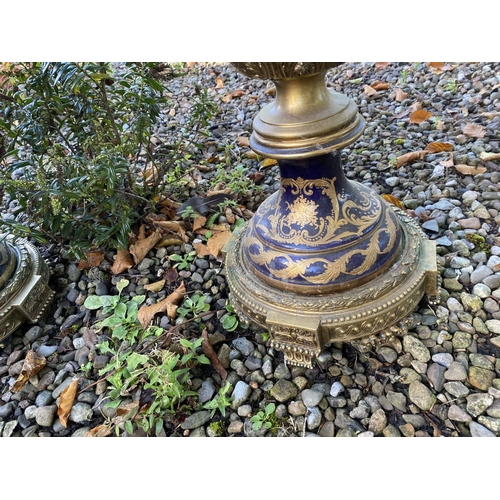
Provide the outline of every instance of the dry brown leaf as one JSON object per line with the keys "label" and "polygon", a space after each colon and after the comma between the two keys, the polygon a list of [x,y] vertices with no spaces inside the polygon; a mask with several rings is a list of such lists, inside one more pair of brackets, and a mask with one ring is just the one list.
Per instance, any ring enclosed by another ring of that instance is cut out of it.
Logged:
{"label": "dry brown leaf", "polygon": [[424,110],[420,109],[419,109],[410,114],[410,115],[409,119],[410,123],[419,124],[425,121],[431,117],[433,113],[430,113]]}
{"label": "dry brown leaf", "polygon": [[175,233],[179,238],[185,242],[189,241],[189,237],[186,235],[184,222],[170,221],[159,220],[155,220],[152,222],[156,227],[156,228],[163,232],[171,233]]}
{"label": "dry brown leaf", "polygon": [[218,259],[223,248],[230,239],[232,234],[230,231],[223,231],[218,233],[217,233],[210,237],[207,242],[207,248],[211,255]]}
{"label": "dry brown leaf", "polygon": [[81,270],[88,268],[94,267],[98,267],[104,259],[104,254],[101,252],[90,252],[86,253],[86,258],[84,261],[83,259],[79,262],[78,269]]}
{"label": "dry brown leaf", "polygon": [[21,371],[10,392],[17,393],[23,387],[30,378],[36,374],[45,366],[47,362],[45,357],[38,355],[35,351],[29,350],[24,361]]}
{"label": "dry brown leaf", "polygon": [[416,151],[408,153],[402,155],[397,158],[397,167],[400,167],[406,163],[416,160],[420,160],[424,159],[424,158],[428,152],[424,150],[419,150],[421,151]]}
{"label": "dry brown leaf", "polygon": [[165,272],[163,276],[163,280],[164,278],[169,284],[174,282],[177,280],[178,276],[178,272],[176,268],[168,268]]}
{"label": "dry brown leaf", "polygon": [[400,88],[396,88],[395,95],[395,97],[396,101],[401,102],[407,98],[408,96],[409,95]]}
{"label": "dry brown leaf", "polygon": [[112,431],[112,429],[110,425],[103,424],[94,428],[87,432],[86,437],[105,437],[111,435]]}
{"label": "dry brown leaf", "polygon": [[400,200],[389,194],[382,194],[382,198],[390,203],[403,210],[405,210],[405,206]]}
{"label": "dry brown leaf", "polygon": [[170,237],[168,236],[163,238],[157,243],[155,247],[158,248],[165,247],[173,245],[181,245],[185,242],[184,241],[180,239],[175,237]]}
{"label": "dry brown leaf", "polygon": [[245,147],[249,147],[249,138],[245,136],[239,136],[237,141],[239,146]]}
{"label": "dry brown leaf", "polygon": [[481,152],[479,156],[481,160],[488,161],[492,161],[499,160],[500,158],[500,153],[495,153]]}
{"label": "dry brown leaf", "polygon": [[439,73],[446,71],[449,71],[453,69],[453,67],[445,64],[444,62],[431,62],[427,64],[429,65],[429,66],[434,72]]}
{"label": "dry brown leaf", "polygon": [[241,90],[242,89],[238,89],[234,91],[232,95],[237,98],[237,97],[241,97],[241,96],[245,95],[245,91]]}
{"label": "dry brown leaf", "polygon": [[192,227],[193,231],[196,231],[201,228],[204,227],[207,221],[207,218],[204,216],[197,216],[199,217],[195,217],[192,223]]}
{"label": "dry brown leaf", "polygon": [[454,166],[454,159],[453,152],[450,152],[449,158],[446,160],[441,161],[440,164],[441,165],[448,168]]}
{"label": "dry brown leaf", "polygon": [[463,133],[469,137],[480,138],[484,137],[486,135],[486,131],[484,127],[478,124],[471,123],[467,123],[463,129]]}
{"label": "dry brown leaf", "polygon": [[202,349],[204,354],[210,361],[213,367],[224,381],[227,377],[227,372],[224,367],[220,361],[211,344],[208,338],[208,333],[205,328],[202,332],[203,341],[202,342]]}
{"label": "dry brown leaf", "polygon": [[224,83],[221,77],[217,77],[216,80],[216,89],[220,89],[224,87]]}
{"label": "dry brown leaf", "polygon": [[175,319],[178,305],[184,298],[186,291],[186,289],[183,281],[180,286],[164,299],[157,303],[150,306],[142,306],[138,312],[138,320],[145,329],[150,324],[155,314],[162,312],[166,312],[171,319]]}
{"label": "dry brown leaf", "polygon": [[67,420],[70,414],[76,394],[79,382],[79,379],[73,379],[70,384],[67,388],[63,390],[60,396],[60,401],[57,412],[60,422],[63,427],[67,427]]}
{"label": "dry brown leaf", "polygon": [[168,114],[168,115],[172,117],[175,116],[176,113],[175,108],[171,108]]}
{"label": "dry brown leaf", "polygon": [[133,259],[131,255],[127,249],[123,248],[118,250],[114,263],[110,270],[115,275],[121,274],[126,270],[132,268],[134,265]]}
{"label": "dry brown leaf", "polygon": [[375,69],[383,69],[389,66],[391,64],[388,62],[376,62],[375,65]]}
{"label": "dry brown leaf", "polygon": [[498,116],[500,116],[500,112],[485,112],[481,113],[481,115],[488,119],[492,119]]}
{"label": "dry brown leaf", "polygon": [[261,163],[259,167],[261,169],[270,167],[278,164],[277,160],[276,159],[266,158]]}
{"label": "dry brown leaf", "polygon": [[201,242],[196,242],[192,244],[195,251],[196,251],[198,256],[202,257],[211,255],[210,251],[208,250],[207,245]]}
{"label": "dry brown leaf", "polygon": [[269,85],[264,92],[267,95],[271,96],[275,96],[276,94],[276,88],[274,84],[270,85]]}
{"label": "dry brown leaf", "polygon": [[147,284],[143,286],[144,289],[151,292],[156,293],[163,289],[164,286],[166,282],[166,280],[162,280],[149,284]]}
{"label": "dry brown leaf", "polygon": [[136,265],[141,262],[148,253],[163,237],[160,231],[156,231],[146,238],[138,241],[135,244],[131,245],[129,250],[133,257],[134,261]]}
{"label": "dry brown leaf", "polygon": [[454,146],[450,143],[440,142],[431,142],[433,143],[429,143],[426,147],[425,150],[431,153],[446,152],[452,151]]}
{"label": "dry brown leaf", "polygon": [[370,85],[371,88],[377,91],[381,90],[385,90],[389,89],[389,84],[385,82],[381,81],[376,81]]}
{"label": "dry brown leaf", "polygon": [[232,99],[232,94],[225,94],[225,95],[221,97],[221,100],[225,103],[227,103],[231,101]]}
{"label": "dry brown leaf", "polygon": [[455,165],[456,170],[460,173],[464,175],[470,175],[474,176],[483,173],[484,173],[488,170],[484,167],[475,167],[463,164],[458,164],[460,165]]}
{"label": "dry brown leaf", "polygon": [[146,239],[146,226],[143,224],[142,224],[139,229],[137,237],[137,240],[142,240]]}
{"label": "dry brown leaf", "polygon": [[367,96],[373,96],[378,95],[378,92],[372,87],[368,85],[364,85],[364,94]]}

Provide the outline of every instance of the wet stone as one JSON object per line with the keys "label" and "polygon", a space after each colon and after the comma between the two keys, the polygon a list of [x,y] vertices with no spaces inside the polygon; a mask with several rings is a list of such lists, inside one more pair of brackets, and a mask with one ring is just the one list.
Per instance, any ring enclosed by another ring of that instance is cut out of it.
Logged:
{"label": "wet stone", "polygon": [[495,433],[494,433],[488,429],[484,426],[474,421],[473,421],[471,422],[470,423],[470,428],[471,436],[474,437],[496,437]]}
{"label": "wet stone", "polygon": [[478,417],[478,422],[493,432],[497,435],[500,433],[500,419],[484,416],[482,415]]}
{"label": "wet stone", "polygon": [[421,409],[426,411],[430,410],[436,401],[436,397],[429,388],[420,382],[415,381],[410,384],[409,389],[409,397],[410,401],[416,405]]}
{"label": "wet stone", "polygon": [[489,320],[485,321],[486,326],[490,332],[496,334],[500,334],[500,320],[494,319]]}
{"label": "wet stone", "polygon": [[447,368],[437,363],[431,363],[427,371],[427,376],[432,386],[436,391],[440,392],[443,388],[445,380],[444,374]]}
{"label": "wet stone", "polygon": [[334,435],[335,430],[335,426],[333,421],[327,421],[322,425],[320,430],[318,431],[318,435],[322,437],[333,437]]}
{"label": "wet stone", "polygon": [[374,412],[370,418],[368,426],[368,430],[372,432],[376,437],[384,432],[383,431],[387,425],[387,417],[383,409],[379,409]]}
{"label": "wet stone", "polygon": [[317,407],[312,407],[314,408],[308,408],[308,414],[306,418],[307,426],[308,430],[314,430],[318,428],[320,426],[322,418],[321,410]]}
{"label": "wet stone", "polygon": [[330,390],[330,394],[332,397],[336,397],[340,395],[345,389],[341,382],[337,381],[333,383]]}
{"label": "wet stone", "polygon": [[467,349],[470,345],[472,340],[472,338],[471,334],[458,330],[453,336],[452,343],[454,349],[457,350],[463,350]]}
{"label": "wet stone", "polygon": [[181,425],[181,429],[195,429],[202,426],[210,420],[210,411],[200,411],[193,414],[187,417]]}
{"label": "wet stone", "polygon": [[232,345],[245,356],[249,356],[254,350],[255,348],[253,343],[247,339],[243,337],[242,338],[238,338],[234,340],[233,339]]}
{"label": "wet stone", "polygon": [[388,363],[392,363],[396,360],[398,356],[396,352],[392,349],[388,347],[383,346],[379,348],[376,351],[379,358],[380,359]]}
{"label": "wet stone", "polygon": [[495,398],[492,404],[492,405],[489,406],[486,411],[487,415],[496,418],[500,418],[500,398]]}
{"label": "wet stone", "polygon": [[444,374],[445,380],[456,381],[465,381],[467,378],[467,371],[461,362],[454,361],[449,367]]}
{"label": "wet stone", "polygon": [[323,397],[323,392],[311,389],[306,389],[302,391],[301,396],[303,402],[305,406],[309,408],[317,406]]}
{"label": "wet stone", "polygon": [[477,417],[486,411],[487,408],[492,405],[494,398],[488,394],[478,393],[467,395],[467,412],[473,416],[473,417]]}
{"label": "wet stone", "polygon": [[305,415],[307,411],[307,409],[305,405],[302,401],[292,401],[288,406],[288,411],[292,416],[296,416]]}
{"label": "wet stone", "polygon": [[288,367],[284,363],[280,363],[276,368],[274,374],[274,378],[278,379],[285,379],[290,380],[291,378],[291,373]]}
{"label": "wet stone", "polygon": [[406,398],[403,394],[391,391],[389,391],[386,396],[388,401],[397,408],[402,411],[406,411]]}
{"label": "wet stone", "polygon": [[432,356],[432,360],[436,363],[437,363],[447,368],[448,368],[453,361],[453,357],[451,354],[447,353],[437,353]]}
{"label": "wet stone", "polygon": [[488,369],[482,368],[477,366],[473,366],[469,368],[468,376],[469,374],[469,383],[474,387],[478,389],[486,392],[491,385],[496,376],[494,372]]}
{"label": "wet stone", "polygon": [[35,410],[34,414],[36,422],[39,426],[46,427],[51,427],[54,422],[57,410],[57,405],[52,405],[50,406],[45,406],[39,407]]}
{"label": "wet stone", "polygon": [[426,363],[430,358],[430,353],[428,349],[420,340],[416,338],[411,335],[405,335],[403,338],[403,347],[405,351],[410,353],[416,360]]}
{"label": "wet stone", "polygon": [[465,422],[467,423],[472,421],[472,417],[458,405],[451,405],[448,411],[448,418],[451,420],[461,422]]}
{"label": "wet stone", "polygon": [[210,380],[204,380],[198,392],[198,398],[200,403],[203,404],[211,400],[214,395],[216,391],[216,389],[214,383]]}
{"label": "wet stone", "polygon": [[294,383],[288,380],[284,379],[280,379],[273,387],[270,392],[271,396],[280,402],[285,402],[291,399],[296,397],[298,393],[298,389]]}
{"label": "wet stone", "polygon": [[404,384],[409,384],[415,380],[419,381],[422,379],[421,375],[411,368],[405,368],[407,367],[400,369],[400,382]]}
{"label": "wet stone", "polygon": [[243,381],[238,381],[233,390],[231,397],[232,397],[231,408],[235,409],[248,399],[250,397],[252,390],[249,384]]}

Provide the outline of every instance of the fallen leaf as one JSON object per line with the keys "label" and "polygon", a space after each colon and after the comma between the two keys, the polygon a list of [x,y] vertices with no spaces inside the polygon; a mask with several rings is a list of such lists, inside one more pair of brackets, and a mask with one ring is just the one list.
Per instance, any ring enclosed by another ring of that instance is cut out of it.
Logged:
{"label": "fallen leaf", "polygon": [[211,255],[212,255],[216,258],[218,258],[222,250],[226,243],[230,240],[232,233],[229,231],[223,231],[215,234],[208,239],[207,244],[207,248]]}
{"label": "fallen leaf", "polygon": [[182,302],[186,292],[184,282],[182,282],[180,286],[164,299],[158,303],[148,306],[142,306],[138,312],[138,320],[145,329],[149,325],[156,313],[166,312],[169,318],[175,319],[178,305]]}
{"label": "fallen leaf", "polygon": [[274,96],[276,95],[276,88],[274,84],[273,84],[269,86],[268,86],[265,91],[264,90],[265,95]]}
{"label": "fallen leaf", "polygon": [[397,158],[397,167],[400,167],[406,163],[416,160],[420,160],[424,159],[424,158],[428,152],[424,150],[419,150],[421,151],[416,151],[408,153],[402,155]]}
{"label": "fallen leaf", "polygon": [[133,267],[134,265],[133,259],[130,253],[127,249],[123,248],[118,250],[114,263],[110,270],[115,275],[121,274],[126,270]]}
{"label": "fallen leaf", "polygon": [[36,374],[45,366],[47,362],[45,357],[38,355],[34,350],[29,350],[24,361],[21,371],[10,392],[16,393],[22,389],[22,388],[30,378]]}
{"label": "fallen leaf", "polygon": [[463,129],[463,133],[469,137],[480,138],[484,137],[486,135],[486,131],[484,127],[478,124],[471,123],[467,123]]}
{"label": "fallen leaf", "polygon": [[156,231],[146,238],[138,241],[138,242],[130,246],[129,250],[133,257],[134,261],[136,265],[141,262],[151,249],[161,240],[163,236],[160,231]]}
{"label": "fallen leaf", "polygon": [[488,119],[492,119],[498,116],[500,116],[500,112],[485,112],[481,113],[481,115]]}
{"label": "fallen leaf", "polygon": [[260,172],[254,172],[248,176],[255,184],[258,184],[264,178],[264,174],[263,174]]}
{"label": "fallen leaf", "polygon": [[409,95],[400,88],[396,88],[395,95],[395,97],[396,101],[401,102],[407,98],[408,96]]}
{"label": "fallen leaf", "polygon": [[192,230],[195,231],[205,226],[207,219],[205,216],[197,216],[199,217],[195,217],[192,223]]}
{"label": "fallen leaf", "polygon": [[170,109],[169,113],[168,113],[171,117],[175,116],[176,112],[174,108]]}
{"label": "fallen leaf", "polygon": [[389,194],[382,194],[382,198],[388,202],[403,210],[405,209],[405,206],[400,200]]}
{"label": "fallen leaf", "polygon": [[375,89],[368,85],[364,85],[364,94],[367,96],[373,96],[378,95],[378,93]]}
{"label": "fallen leaf", "polygon": [[238,89],[234,91],[232,95],[237,98],[237,97],[241,97],[241,96],[245,95],[245,91],[241,90],[242,89]]}
{"label": "fallen leaf", "polygon": [[184,241],[178,238],[174,237],[168,237],[168,236],[163,238],[156,244],[155,248],[160,248],[169,246],[174,245],[181,245],[185,242]]}
{"label": "fallen leaf", "polygon": [[500,153],[495,153],[481,152],[479,156],[481,160],[488,161],[492,161],[499,160],[500,158]]}
{"label": "fallen leaf", "polygon": [[276,159],[266,158],[261,163],[259,167],[261,169],[271,167],[278,164],[278,163]]}
{"label": "fallen leaf", "polygon": [[224,83],[221,77],[217,77],[216,80],[216,89],[220,89],[224,87]]}
{"label": "fallen leaf", "polygon": [[249,147],[249,138],[245,136],[239,136],[238,139],[238,145],[244,147]]}
{"label": "fallen leaf", "polygon": [[222,102],[227,103],[231,101],[232,99],[232,94],[228,93],[221,97]]}
{"label": "fallen leaf", "polygon": [[144,289],[151,292],[156,293],[163,289],[164,286],[166,282],[165,280],[161,280],[150,284],[147,284],[143,286]]}
{"label": "fallen leaf", "polygon": [[453,149],[453,145],[449,143],[441,142],[431,142],[426,146],[425,150],[431,153],[446,152],[452,151]]}
{"label": "fallen leaf", "polygon": [[460,173],[464,175],[470,175],[474,176],[478,174],[484,173],[488,170],[484,167],[475,167],[463,164],[458,164],[460,165],[455,165],[456,170]]}
{"label": "fallen leaf", "polygon": [[163,280],[164,278],[168,283],[172,283],[176,281],[178,277],[178,272],[176,268],[168,268],[165,272],[163,276]]}
{"label": "fallen leaf", "polygon": [[441,165],[445,167],[450,167],[454,166],[454,161],[453,152],[450,152],[449,158],[446,160],[441,161],[440,164]]}
{"label": "fallen leaf", "polygon": [[177,234],[178,238],[185,242],[189,241],[189,237],[186,235],[184,222],[171,221],[157,220],[152,220],[152,224],[158,229],[162,232],[168,232],[166,233]]}
{"label": "fallen leaf", "polygon": [[225,215],[227,222],[231,225],[235,223],[236,219],[234,214],[230,207],[227,207],[225,211]]}
{"label": "fallen leaf", "polygon": [[192,244],[195,251],[196,251],[198,256],[202,257],[211,255],[211,252],[208,250],[207,245],[201,242],[196,242]]}
{"label": "fallen leaf", "polygon": [[202,349],[204,354],[210,361],[213,367],[224,381],[227,377],[227,372],[224,367],[220,361],[211,344],[208,338],[208,333],[205,328],[202,332],[203,341],[202,342]]}
{"label": "fallen leaf", "polygon": [[87,432],[86,437],[105,437],[111,435],[112,432],[111,425],[102,424]]}
{"label": "fallen leaf", "polygon": [[63,427],[67,427],[67,420],[70,414],[76,394],[79,382],[79,379],[73,379],[70,384],[67,388],[63,390],[60,396],[60,401],[57,412],[60,422]]}
{"label": "fallen leaf", "polygon": [[391,64],[388,62],[376,62],[375,65],[375,69],[383,69],[389,66]]}
{"label": "fallen leaf", "polygon": [[436,73],[440,73],[446,71],[452,70],[453,68],[452,66],[446,65],[442,62],[431,62],[427,64],[429,65],[429,67]]}
{"label": "fallen leaf", "polygon": [[101,252],[87,252],[86,255],[86,259],[82,259],[79,263],[78,268],[80,270],[93,267],[98,267],[104,259],[104,254]]}
{"label": "fallen leaf", "polygon": [[370,85],[371,88],[377,91],[381,90],[385,90],[389,89],[389,84],[385,82],[380,81],[376,81]]}
{"label": "fallen leaf", "polygon": [[419,124],[425,121],[431,117],[433,113],[430,113],[424,110],[420,109],[419,109],[410,114],[410,115],[409,119],[410,123]]}

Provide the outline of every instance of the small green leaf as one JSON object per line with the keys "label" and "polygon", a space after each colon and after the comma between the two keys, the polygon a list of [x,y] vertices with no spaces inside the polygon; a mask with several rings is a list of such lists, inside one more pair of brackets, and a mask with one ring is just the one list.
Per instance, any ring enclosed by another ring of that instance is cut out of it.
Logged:
{"label": "small green leaf", "polygon": [[86,298],[84,305],[87,309],[92,310],[98,309],[103,307],[103,303],[100,296],[91,295]]}
{"label": "small green leaf", "polygon": [[121,279],[116,285],[116,287],[120,295],[122,291],[124,291],[122,290],[130,284],[129,280],[123,279]]}
{"label": "small green leaf", "polygon": [[133,434],[133,425],[131,421],[126,421],[125,424],[125,429],[128,434],[131,435]]}

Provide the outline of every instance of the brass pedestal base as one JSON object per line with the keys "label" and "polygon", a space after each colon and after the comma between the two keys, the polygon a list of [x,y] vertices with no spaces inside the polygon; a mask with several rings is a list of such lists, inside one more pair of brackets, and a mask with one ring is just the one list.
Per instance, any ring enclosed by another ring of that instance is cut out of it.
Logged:
{"label": "brass pedestal base", "polygon": [[412,313],[425,293],[432,304],[438,301],[437,271],[434,242],[427,239],[416,222],[399,209],[394,209],[399,220],[403,236],[402,249],[398,258],[385,273],[362,285],[342,292],[313,296],[287,292],[274,288],[258,279],[246,262],[241,243],[242,235],[246,228],[235,233],[225,249],[227,277],[231,292],[230,300],[239,316],[245,323],[253,322],[269,331],[272,347],[284,352],[287,364],[311,368],[313,360],[326,347],[332,343],[354,341],[376,335],[383,340],[386,335],[403,334],[408,315]]}
{"label": "brass pedestal base", "polygon": [[48,287],[49,271],[45,262],[40,256],[35,247],[26,241],[20,240],[14,244],[5,239],[1,244],[6,249],[10,259],[15,260],[15,271],[2,287],[0,291],[0,341],[12,334],[20,325],[26,322],[34,323],[40,319],[55,293]]}

